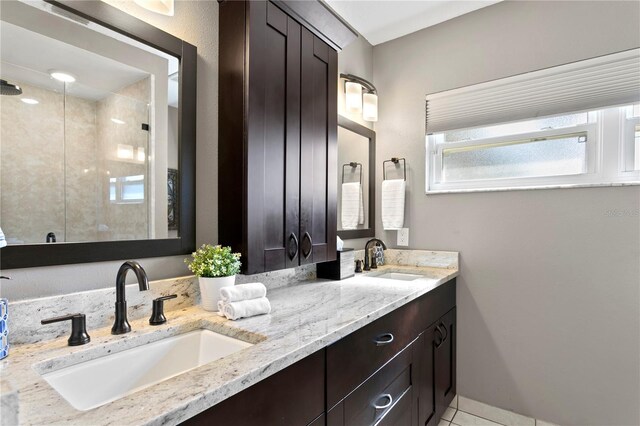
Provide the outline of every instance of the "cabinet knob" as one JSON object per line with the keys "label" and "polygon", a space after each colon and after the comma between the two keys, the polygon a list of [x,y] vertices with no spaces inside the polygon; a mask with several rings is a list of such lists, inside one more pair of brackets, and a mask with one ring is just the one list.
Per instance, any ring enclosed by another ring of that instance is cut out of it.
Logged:
{"label": "cabinet knob", "polygon": [[310,232],[305,232],[305,233],[302,239],[302,253],[305,259],[309,257],[311,253],[313,248],[313,244],[312,239],[309,233]]}
{"label": "cabinet knob", "polygon": [[[393,403],[393,397],[389,394],[382,394],[376,401],[373,405],[373,407],[377,410],[383,410],[389,408]],[[386,402],[382,404],[378,404],[379,400],[380,401],[382,400],[386,401]]]}
{"label": "cabinet knob", "polygon": [[[298,240],[295,234],[295,233],[292,232],[289,237],[288,252],[289,259],[292,261],[298,254],[298,246],[299,248]],[[292,244],[293,242],[294,246],[292,248]]]}
{"label": "cabinet knob", "polygon": [[385,333],[378,336],[374,339],[374,343],[378,346],[382,346],[387,345],[393,342],[394,338],[393,334],[391,333]]}

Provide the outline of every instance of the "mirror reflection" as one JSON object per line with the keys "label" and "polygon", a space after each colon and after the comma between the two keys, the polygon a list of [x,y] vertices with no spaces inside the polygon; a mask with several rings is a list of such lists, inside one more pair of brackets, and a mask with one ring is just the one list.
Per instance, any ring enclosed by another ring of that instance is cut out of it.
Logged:
{"label": "mirror reflection", "polygon": [[0,225],[9,245],[173,238],[178,236],[178,72],[178,59],[43,2],[3,2],[0,29],[0,74],[2,89],[0,100],[0,170],[1,174]]}
{"label": "mirror reflection", "polygon": [[338,204],[338,231],[369,229],[369,146],[370,142],[368,138],[343,127],[338,127]]}

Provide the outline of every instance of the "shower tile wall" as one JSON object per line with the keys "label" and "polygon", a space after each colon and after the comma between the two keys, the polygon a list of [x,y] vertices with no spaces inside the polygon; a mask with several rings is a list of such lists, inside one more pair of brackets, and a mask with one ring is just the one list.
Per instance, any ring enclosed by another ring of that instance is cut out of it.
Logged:
{"label": "shower tile wall", "polygon": [[[22,96],[3,96],[0,105],[0,225],[10,243],[42,243],[49,232],[55,232],[58,241],[94,241],[113,238],[146,238],[148,231],[147,196],[144,203],[112,206],[109,201],[109,169],[124,176],[144,174],[147,178],[146,163],[133,163],[115,162],[118,142],[144,147],[147,154],[146,133],[141,130],[141,123],[148,123],[147,101],[142,102],[121,95],[131,96],[137,99],[148,99],[150,81],[146,78],[97,102],[62,94],[17,82],[23,89]],[[137,124],[119,126],[111,121],[111,117],[126,117]],[[38,105],[29,105],[20,101],[24,96],[39,100]],[[108,232],[104,232],[105,227],[98,225],[107,223]]]}

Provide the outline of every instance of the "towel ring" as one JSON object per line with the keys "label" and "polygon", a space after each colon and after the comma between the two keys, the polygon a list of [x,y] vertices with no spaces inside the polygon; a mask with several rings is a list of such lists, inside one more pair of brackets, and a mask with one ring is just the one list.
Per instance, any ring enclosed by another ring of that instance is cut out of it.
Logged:
{"label": "towel ring", "polygon": [[393,157],[389,160],[385,160],[383,163],[383,180],[387,180],[386,171],[386,163],[390,162],[397,165],[401,160],[403,163],[402,168],[403,166],[403,173],[405,182],[406,180],[406,162],[405,158],[401,158]]}
{"label": "towel ring", "polygon": [[342,169],[342,182],[344,185],[345,181],[345,167],[349,166],[353,169],[356,169],[359,165],[360,169],[360,174],[359,181],[362,186],[362,169],[363,167],[361,163],[354,162],[350,162],[350,163],[343,164]]}

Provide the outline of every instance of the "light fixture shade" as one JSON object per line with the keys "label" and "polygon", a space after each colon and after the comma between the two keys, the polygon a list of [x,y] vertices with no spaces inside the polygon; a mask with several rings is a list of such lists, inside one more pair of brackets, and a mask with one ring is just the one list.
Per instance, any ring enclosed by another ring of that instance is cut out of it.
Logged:
{"label": "light fixture shade", "polygon": [[362,87],[359,83],[351,82],[346,82],[345,86],[346,96],[345,94],[346,111],[350,113],[360,113],[362,110]]}
{"label": "light fixture shade", "polygon": [[134,0],[135,3],[144,8],[153,12],[169,16],[174,16],[174,0]]}
{"label": "light fixture shade", "polygon": [[378,119],[378,96],[373,93],[365,93],[363,96],[363,119],[366,121],[376,122]]}

